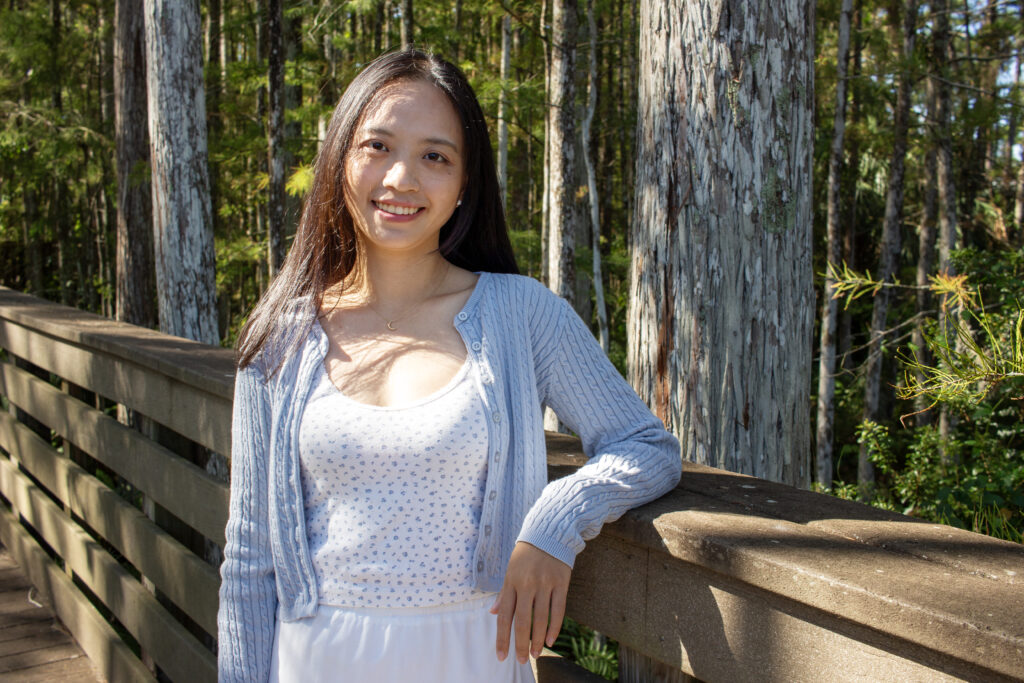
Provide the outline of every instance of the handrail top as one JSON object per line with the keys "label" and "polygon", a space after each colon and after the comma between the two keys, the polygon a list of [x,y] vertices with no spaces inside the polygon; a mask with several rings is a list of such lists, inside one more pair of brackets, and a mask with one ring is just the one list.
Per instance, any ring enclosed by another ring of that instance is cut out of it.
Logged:
{"label": "handrail top", "polygon": [[0,318],[7,318],[22,326],[77,345],[94,348],[128,361],[152,368],[188,385],[230,401],[233,395],[235,366],[233,350],[205,344],[97,315],[0,286]]}

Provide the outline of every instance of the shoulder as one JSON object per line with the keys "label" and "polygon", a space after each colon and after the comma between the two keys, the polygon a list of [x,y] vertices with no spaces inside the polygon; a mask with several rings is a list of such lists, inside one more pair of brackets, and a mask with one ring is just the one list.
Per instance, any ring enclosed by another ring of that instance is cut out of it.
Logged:
{"label": "shoulder", "polygon": [[518,311],[526,314],[532,319],[544,319],[551,315],[560,315],[563,300],[536,278],[517,274],[497,273],[488,273],[487,299],[511,311]]}
{"label": "shoulder", "polygon": [[537,280],[531,277],[511,274],[489,274],[487,305],[491,310],[488,318],[501,329],[508,339],[515,339],[517,343],[527,343],[531,348],[537,361],[554,356],[560,344],[561,334],[572,310],[568,303]]}

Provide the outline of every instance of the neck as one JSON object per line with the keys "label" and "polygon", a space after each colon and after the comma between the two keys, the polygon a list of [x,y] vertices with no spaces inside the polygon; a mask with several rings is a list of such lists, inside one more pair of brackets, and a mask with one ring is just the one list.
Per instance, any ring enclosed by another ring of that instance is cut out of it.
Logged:
{"label": "neck", "polygon": [[384,309],[392,311],[410,302],[418,302],[436,292],[450,265],[437,251],[427,253],[407,254],[390,254],[367,253],[363,265],[361,281],[354,283],[349,291],[363,300],[367,300]]}

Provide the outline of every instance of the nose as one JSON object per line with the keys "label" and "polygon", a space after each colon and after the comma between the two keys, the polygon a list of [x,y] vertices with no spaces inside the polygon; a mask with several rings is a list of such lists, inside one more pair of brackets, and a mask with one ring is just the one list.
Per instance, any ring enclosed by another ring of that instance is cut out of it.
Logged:
{"label": "nose", "polygon": [[418,183],[411,164],[401,159],[396,159],[392,165],[388,169],[383,181],[384,185],[397,191],[408,192],[418,190]]}

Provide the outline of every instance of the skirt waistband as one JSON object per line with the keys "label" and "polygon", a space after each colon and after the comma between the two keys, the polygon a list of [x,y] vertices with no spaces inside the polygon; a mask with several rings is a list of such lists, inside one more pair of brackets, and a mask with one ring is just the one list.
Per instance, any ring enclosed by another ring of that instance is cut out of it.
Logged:
{"label": "skirt waistband", "polygon": [[319,610],[328,610],[363,616],[378,616],[413,617],[427,615],[479,611],[485,604],[489,608],[497,598],[498,593],[487,593],[476,598],[455,603],[416,607],[355,607],[335,605],[321,603],[318,607]]}

